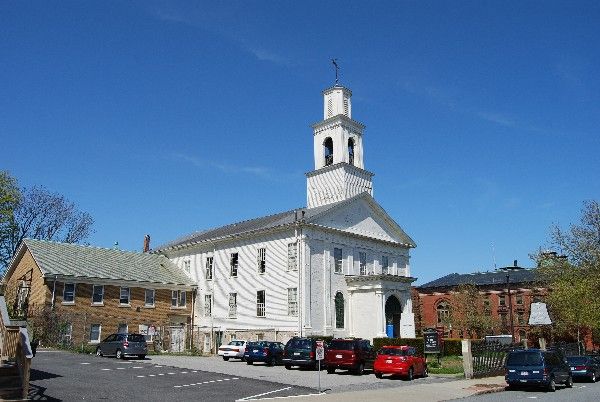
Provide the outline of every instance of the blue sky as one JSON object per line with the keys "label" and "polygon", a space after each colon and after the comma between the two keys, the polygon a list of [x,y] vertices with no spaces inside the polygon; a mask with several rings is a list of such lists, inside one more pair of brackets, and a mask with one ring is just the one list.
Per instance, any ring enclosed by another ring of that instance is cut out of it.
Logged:
{"label": "blue sky", "polygon": [[23,186],[40,185],[61,193],[95,218],[95,232],[89,243],[110,248],[116,240],[123,249],[140,250],[146,232],[155,246],[190,232],[306,205],[305,172],[313,169],[311,124],[322,119],[321,91],[333,84],[332,56],[339,59],[342,83],[353,90],[353,117],[365,124],[365,167],[374,173],[374,197],[418,243],[411,260],[412,272],[420,284],[451,272],[473,272],[511,264],[516,258],[522,266],[532,266],[528,255],[546,244],[551,224],[567,225],[578,219],[583,200],[599,199],[600,103],[600,2],[496,1],[293,2],[263,1],[217,2],[44,2],[0,2],[0,136],[3,149],[0,169],[8,169]]}

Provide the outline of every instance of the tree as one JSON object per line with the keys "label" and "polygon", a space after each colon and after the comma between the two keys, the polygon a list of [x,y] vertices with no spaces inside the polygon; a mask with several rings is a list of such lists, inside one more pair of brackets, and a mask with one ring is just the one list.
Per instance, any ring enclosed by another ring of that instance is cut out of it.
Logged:
{"label": "tree", "polygon": [[[0,171],[0,244],[6,244],[10,238],[15,222],[14,212],[21,200],[21,194],[18,187],[17,181],[6,171]],[[0,279],[2,275],[4,264],[0,261]]]}
{"label": "tree", "polygon": [[583,330],[597,332],[600,328],[600,300],[596,296],[600,291],[600,204],[596,201],[589,201],[584,203],[579,224],[574,224],[566,231],[557,226],[553,227],[551,233],[551,246],[561,252],[561,256],[555,252],[542,252],[535,256],[542,275],[551,290],[546,298],[557,332],[562,333],[577,332],[577,340],[581,341],[581,334]]}
{"label": "tree", "polygon": [[7,194],[14,194],[16,188],[18,196],[15,202],[7,204],[6,210],[2,209],[0,247],[0,272],[4,272],[22,240],[26,238],[32,238],[42,240],[50,240],[71,243],[77,243],[87,238],[92,232],[93,219],[90,214],[78,210],[74,203],[59,194],[50,192],[44,188],[37,186],[19,191],[16,185],[16,181],[6,174],[10,179],[5,181],[9,184],[3,187],[0,196],[4,197],[4,188],[8,189]]}
{"label": "tree", "polygon": [[491,314],[490,306],[486,304],[486,298],[481,294],[476,286],[472,284],[462,284],[457,287],[453,293],[450,304],[450,315],[449,320],[453,327],[464,331],[465,336],[473,335],[481,337],[492,331],[494,323]]}

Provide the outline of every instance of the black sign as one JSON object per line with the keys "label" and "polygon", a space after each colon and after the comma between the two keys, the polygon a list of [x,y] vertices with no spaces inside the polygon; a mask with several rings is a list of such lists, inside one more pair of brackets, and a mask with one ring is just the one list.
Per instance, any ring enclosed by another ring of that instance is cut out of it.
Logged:
{"label": "black sign", "polygon": [[431,332],[423,332],[424,342],[424,353],[441,353],[440,337],[436,330]]}

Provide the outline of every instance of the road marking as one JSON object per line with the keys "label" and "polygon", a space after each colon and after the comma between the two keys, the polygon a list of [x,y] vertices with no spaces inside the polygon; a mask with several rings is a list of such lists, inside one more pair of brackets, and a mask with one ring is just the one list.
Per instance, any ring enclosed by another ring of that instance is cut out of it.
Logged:
{"label": "road marking", "polygon": [[108,368],[104,368],[100,370],[105,371],[109,371],[113,369]]}
{"label": "road marking", "polygon": [[157,365],[153,367],[157,368],[161,368],[164,366]]}
{"label": "road marking", "polygon": [[159,373],[158,376],[163,376],[166,374],[162,373]]}
{"label": "road marking", "polygon": [[539,397],[535,396],[530,396],[526,398],[530,399],[536,399]]}
{"label": "road marking", "polygon": [[151,377],[155,377],[155,375],[153,374],[151,374],[147,376]]}
{"label": "road marking", "polygon": [[115,369],[119,370],[124,370],[127,368],[121,367],[119,367]]}
{"label": "road marking", "polygon": [[194,373],[197,373],[197,371],[195,370],[191,371]]}
{"label": "road marking", "polygon": [[136,377],[141,378],[145,378],[145,376],[143,375],[139,375]]}
{"label": "road marking", "polygon": [[182,374],[186,374],[189,372],[185,371],[183,372],[180,373]]}
{"label": "road marking", "polygon": [[174,375],[177,373],[169,372],[166,374],[170,375]]}
{"label": "road marking", "polygon": [[135,366],[131,368],[135,369],[141,369],[144,367],[137,366]]}
{"label": "road marking", "polygon": [[267,392],[251,396],[244,398],[239,399],[236,401],[243,401],[250,400],[254,398],[279,392],[291,389],[293,387],[289,386],[291,387],[288,387],[280,389]]}
{"label": "road marking", "polygon": [[85,365],[88,365],[92,363],[87,362],[83,362],[79,364]]}
{"label": "road marking", "polygon": [[194,383],[181,385],[175,385],[174,388],[188,387],[193,386],[209,384],[218,382],[235,380],[240,379],[236,377],[234,378],[228,378],[216,380],[212,380],[208,381]]}

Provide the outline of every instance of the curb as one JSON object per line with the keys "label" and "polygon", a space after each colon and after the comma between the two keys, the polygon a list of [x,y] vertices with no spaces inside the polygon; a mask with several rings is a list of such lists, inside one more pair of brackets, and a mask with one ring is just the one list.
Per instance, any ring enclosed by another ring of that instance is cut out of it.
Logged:
{"label": "curb", "polygon": [[507,389],[506,388],[505,386],[499,386],[491,388],[481,390],[475,392],[474,395],[481,395],[494,393],[503,392]]}

